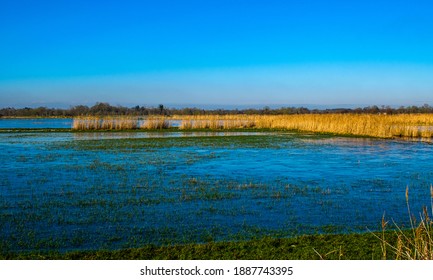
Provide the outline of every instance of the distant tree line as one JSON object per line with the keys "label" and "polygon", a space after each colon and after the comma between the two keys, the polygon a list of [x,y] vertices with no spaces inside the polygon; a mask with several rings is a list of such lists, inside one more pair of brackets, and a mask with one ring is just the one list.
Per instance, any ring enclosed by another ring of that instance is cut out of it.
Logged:
{"label": "distant tree line", "polygon": [[27,107],[23,108],[4,108],[0,109],[0,117],[70,117],[86,115],[96,115],[100,116],[115,115],[134,116],[157,115],[206,115],[243,114],[271,115],[286,114],[322,114],[333,113],[356,114],[392,114],[415,113],[433,113],[433,107],[427,104],[420,106],[413,106],[394,108],[387,106],[373,106],[351,109],[347,108],[325,109],[310,109],[303,107],[283,107],[276,109],[272,109],[266,106],[261,109],[212,109],[208,110],[197,108],[167,108],[161,104],[156,107],[133,106],[135,107],[113,106],[108,103],[104,103],[100,102],[91,107],[83,105],[74,106],[68,109],[49,108],[45,107],[31,108]]}

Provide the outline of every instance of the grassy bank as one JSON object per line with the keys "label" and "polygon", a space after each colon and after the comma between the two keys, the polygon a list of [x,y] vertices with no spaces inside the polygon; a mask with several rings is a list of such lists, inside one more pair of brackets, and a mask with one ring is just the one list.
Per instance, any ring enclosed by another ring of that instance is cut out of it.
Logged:
{"label": "grassy bank", "polygon": [[[327,259],[332,260],[362,260],[383,259],[383,254],[380,239],[369,233],[359,234],[317,235],[302,236],[294,238],[277,239],[273,238],[264,238],[250,241],[228,242],[214,242],[203,244],[195,244],[164,246],[159,247],[151,245],[140,248],[105,251],[80,251],[64,253],[51,252],[13,253],[6,253],[0,254],[0,259],[72,259],[105,260],[114,259],[118,260],[151,259],[190,260],[194,259],[213,260],[238,260],[242,259],[265,260],[286,260],[290,259],[305,260]],[[393,231],[386,232],[386,239],[393,244],[397,238]],[[395,259],[396,255],[391,252],[385,256],[389,259]]]}

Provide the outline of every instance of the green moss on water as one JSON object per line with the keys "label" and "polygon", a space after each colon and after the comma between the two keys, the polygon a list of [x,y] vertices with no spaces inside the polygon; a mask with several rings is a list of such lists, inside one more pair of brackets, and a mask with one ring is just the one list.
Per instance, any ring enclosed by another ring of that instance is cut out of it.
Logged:
{"label": "green moss on water", "polygon": [[319,135],[297,134],[283,133],[281,134],[268,134],[246,135],[231,135],[199,136],[192,135],[172,136],[149,138],[136,138],[87,140],[63,142],[60,148],[70,148],[80,150],[115,150],[130,151],[146,149],[177,148],[182,147],[201,147],[224,148],[228,149],[233,148],[284,148],[286,145],[296,143],[300,144],[299,139],[326,139],[330,136]]}
{"label": "green moss on water", "polygon": [[223,128],[219,129],[202,128],[198,129],[180,129],[177,127],[169,127],[171,128],[155,129],[141,129],[107,130],[102,129],[90,130],[78,130],[70,128],[0,128],[0,133],[18,133],[22,132],[43,133],[65,132],[80,133],[110,133],[117,132],[121,133],[142,132],[147,132],[151,133],[156,132],[182,132],[186,133],[191,132],[259,132],[284,132],[295,133],[301,135],[306,135],[304,134],[312,135],[330,137],[362,138],[381,139],[387,140],[398,139],[408,140],[417,139],[417,137],[412,138],[410,137],[401,137],[397,136],[391,137],[380,137],[368,135],[357,135],[344,133],[322,132],[313,132],[306,130],[291,129],[271,128],[231,128],[227,129]]}
{"label": "green moss on water", "polygon": [[269,128],[241,128],[219,129],[202,128],[198,129],[180,129],[177,127],[169,127],[171,128],[157,129],[128,129],[118,130],[114,129],[110,130],[101,129],[91,130],[78,130],[70,128],[0,128],[0,133],[8,133],[13,132],[17,133],[22,132],[33,132],[37,133],[58,132],[86,133],[110,133],[117,132],[121,133],[142,132],[182,132],[186,133],[191,132],[259,132],[286,132],[303,134],[307,134],[329,136],[339,136],[359,138],[378,138],[372,136],[364,135],[340,134],[336,133],[326,132],[312,132],[293,129]]}
{"label": "green moss on water", "polygon": [[[139,248],[130,248],[150,243],[141,236],[147,237],[146,232],[141,233],[131,232],[131,240],[124,246],[129,249],[115,250],[78,251],[62,253],[34,250],[63,250],[65,242],[75,248],[122,248],[122,246],[107,246],[122,242],[122,228],[119,222],[124,218],[129,222],[134,215],[150,214],[141,211],[145,206],[188,201],[212,201],[217,205],[221,200],[241,197],[250,193],[253,199],[269,198],[273,199],[265,207],[277,207],[272,202],[293,197],[306,197],[311,194],[326,195],[327,190],[315,185],[288,185],[282,193],[280,188],[274,189],[265,184],[249,182],[223,182],[202,180],[185,174],[176,189],[163,183],[164,176],[172,169],[170,154],[158,153],[157,158],[149,157],[152,161],[140,160],[124,166],[113,161],[94,160],[81,165],[64,167],[73,172],[87,169],[94,174],[108,176],[109,183],[98,179],[86,181],[87,177],[80,178],[82,185],[76,189],[66,185],[64,194],[68,199],[57,200],[60,192],[48,192],[42,196],[24,200],[23,204],[17,206],[26,211],[21,217],[22,221],[34,221],[62,225],[77,223],[83,227],[95,224],[106,216],[111,224],[119,224],[118,236],[107,232],[108,242],[101,246],[87,247],[83,246],[93,241],[81,230],[70,236],[66,230],[63,239],[48,239],[39,241],[37,231],[25,229],[26,223],[16,223],[20,240],[16,242],[18,250],[32,250],[22,254],[1,249],[14,247],[0,244],[0,258],[7,259],[321,259],[380,259],[382,254],[380,241],[371,234],[329,235],[314,235],[291,238],[278,238],[289,236],[285,230],[283,235],[265,234],[272,237],[263,238],[263,233],[259,230],[250,229],[236,237],[224,240],[239,240],[235,242],[213,242],[220,233],[197,231],[203,235],[193,233],[188,240],[182,240],[171,227],[151,235],[161,239],[161,245],[149,245]],[[156,138],[79,140],[58,142],[44,146],[47,150],[60,148],[75,149],[80,152],[88,150],[118,153],[140,150],[149,151],[182,147],[213,147],[228,149],[247,148],[285,148],[304,144],[300,139],[312,140],[330,138],[330,135],[306,134],[298,134],[282,132],[270,135],[202,136],[191,136]],[[152,164],[158,168],[158,173],[144,174],[140,184],[129,185],[128,175],[134,171],[134,164]],[[65,210],[54,216],[46,216],[33,210],[61,208],[73,206],[82,209],[92,209],[87,216],[76,219]],[[219,211],[226,216],[239,214],[239,208],[227,209],[210,206],[199,210],[203,215]],[[213,154],[196,155],[183,153],[185,165],[217,156]],[[30,190],[49,181],[49,176],[27,180]],[[345,232],[336,226],[329,226],[317,232],[324,233]],[[36,161],[53,161],[57,154],[42,155]],[[153,191],[167,185],[170,191],[161,196]],[[31,163],[32,157],[26,154],[16,160]],[[176,214],[169,218],[179,224],[182,220]],[[301,230],[296,233],[313,234],[317,231]],[[5,216],[1,220],[15,221],[12,215]],[[177,244],[181,242],[208,242],[200,244]],[[126,178],[118,181],[124,185],[117,185],[117,178]],[[247,212],[242,215],[256,215]],[[153,174],[159,174],[157,178],[153,178]],[[4,185],[13,185],[5,181]],[[133,207],[133,212],[126,207]]]}
{"label": "green moss on water", "polygon": [[[143,247],[118,250],[79,251],[63,253],[53,252],[7,253],[0,254],[0,259],[69,259],[92,260],[136,260],[140,259],[151,260],[247,260],[315,260],[319,259],[340,260],[377,260],[382,259],[381,241],[371,233],[361,234],[308,235],[291,238],[275,238],[267,237],[255,240],[231,242],[211,242],[203,244],[193,244],[162,246],[149,245]],[[392,244],[396,241],[395,235],[392,231],[386,233],[386,240]],[[393,259],[396,257],[389,251],[386,258]]]}

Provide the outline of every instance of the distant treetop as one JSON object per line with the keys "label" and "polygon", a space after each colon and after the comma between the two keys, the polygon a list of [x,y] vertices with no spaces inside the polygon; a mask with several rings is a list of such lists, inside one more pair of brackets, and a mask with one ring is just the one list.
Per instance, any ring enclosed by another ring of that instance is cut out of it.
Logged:
{"label": "distant treetop", "polygon": [[232,114],[267,115],[290,114],[326,114],[333,113],[356,114],[393,114],[416,113],[433,113],[433,107],[427,104],[420,106],[411,106],[395,108],[388,106],[372,106],[352,109],[348,108],[322,109],[310,109],[303,107],[283,107],[276,109],[272,109],[265,105],[262,109],[217,109],[207,110],[194,107],[190,108],[168,108],[162,104],[159,104],[158,107],[146,107],[138,105],[130,108],[122,106],[113,106],[108,103],[99,102],[92,106],[78,105],[67,109],[49,108],[45,107],[31,108],[27,107],[23,108],[4,108],[0,109],[0,117],[70,117],[88,115],[106,116],[119,115],[139,116],[152,115],[219,115]]}

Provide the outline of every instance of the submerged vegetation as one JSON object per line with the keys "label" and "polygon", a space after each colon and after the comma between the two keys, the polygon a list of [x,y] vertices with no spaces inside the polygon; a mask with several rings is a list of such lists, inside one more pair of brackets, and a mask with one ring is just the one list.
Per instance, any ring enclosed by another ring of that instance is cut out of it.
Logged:
{"label": "submerged vegetation", "polygon": [[[150,260],[320,260],[429,260],[433,260],[433,222],[428,213],[427,207],[424,207],[417,226],[416,219],[411,213],[407,187],[406,192],[406,201],[410,218],[410,226],[406,228],[399,227],[395,222],[392,228],[388,229],[388,223],[383,215],[381,226],[383,232],[373,232],[359,233],[302,235],[289,238],[283,238],[271,235],[260,237],[254,236],[245,240],[241,239],[236,241],[217,241],[209,240],[197,243],[160,245],[148,244],[137,248],[84,250],[61,251],[55,250],[36,250],[17,252],[6,250],[0,246],[0,260],[48,259],[83,260],[137,260],[141,259]],[[85,237],[74,237],[73,242],[77,244],[86,242]],[[430,186],[431,202],[433,207],[433,186]],[[117,237],[112,237],[112,241],[118,241]],[[197,181],[193,178],[193,183]]]}
{"label": "submerged vegetation", "polygon": [[[428,258],[403,249],[413,247],[410,240],[414,235],[419,252],[431,252],[431,220],[426,210],[420,222],[406,222],[404,204],[404,185],[409,185],[413,191],[409,202],[417,208],[426,204],[425,193],[433,180],[431,146],[422,142],[392,141],[362,137],[339,137],[323,134],[288,132],[282,127],[289,124],[289,116],[187,116],[182,118],[161,116],[144,119],[133,117],[87,117],[77,118],[77,131],[56,133],[8,132],[0,134],[3,152],[0,159],[4,163],[0,178],[0,259],[44,258],[59,259],[251,259],[378,259]],[[419,118],[389,118],[394,125],[430,126],[429,114]],[[384,227],[381,234],[380,220],[383,212],[392,213],[399,231]],[[293,115],[295,123],[307,122],[316,115]],[[331,123],[346,115],[326,115]],[[176,120],[177,127],[165,130]],[[229,129],[242,126],[242,131]],[[99,133],[103,129],[113,133]],[[384,116],[364,115],[372,118]]]}

